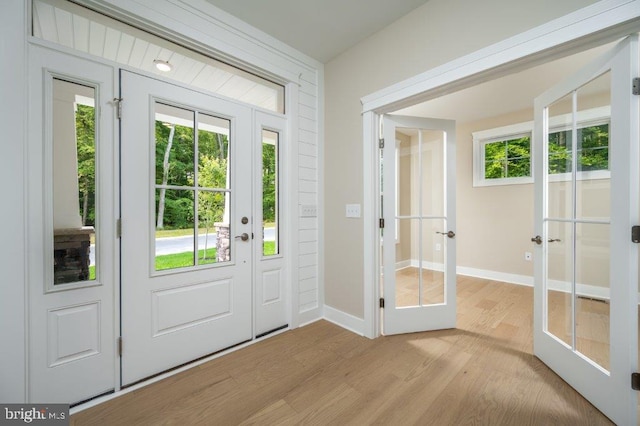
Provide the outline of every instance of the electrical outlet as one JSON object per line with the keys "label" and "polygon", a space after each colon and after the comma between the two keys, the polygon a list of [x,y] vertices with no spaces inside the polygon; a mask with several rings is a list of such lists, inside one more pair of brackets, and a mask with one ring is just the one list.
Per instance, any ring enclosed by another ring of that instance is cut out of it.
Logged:
{"label": "electrical outlet", "polygon": [[349,218],[359,218],[361,215],[361,208],[360,204],[347,204],[346,207],[346,217]]}
{"label": "electrical outlet", "polygon": [[316,217],[317,215],[317,206],[315,205],[300,205],[300,217]]}
{"label": "electrical outlet", "polygon": [[530,252],[525,252],[525,255],[524,256],[526,261],[532,261],[532,253]]}

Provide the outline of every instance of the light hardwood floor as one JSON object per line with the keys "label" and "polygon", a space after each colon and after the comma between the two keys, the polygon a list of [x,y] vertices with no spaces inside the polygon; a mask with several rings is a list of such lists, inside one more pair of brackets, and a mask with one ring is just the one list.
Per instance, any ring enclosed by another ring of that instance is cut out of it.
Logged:
{"label": "light hardwood floor", "polygon": [[155,425],[170,424],[193,425],[279,424],[384,425],[600,425],[611,424],[608,419],[532,355],[532,288],[462,277],[458,278],[458,329],[384,337],[373,340],[358,336],[324,321],[284,333],[72,416],[72,425]]}

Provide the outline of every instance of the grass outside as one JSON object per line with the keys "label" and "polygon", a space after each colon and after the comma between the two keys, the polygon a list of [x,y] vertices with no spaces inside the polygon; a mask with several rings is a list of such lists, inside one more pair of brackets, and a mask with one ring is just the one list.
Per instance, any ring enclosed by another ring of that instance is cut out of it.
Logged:
{"label": "grass outside", "polygon": [[[155,238],[160,238],[175,237],[192,235],[194,229],[188,228],[189,229],[156,230]],[[206,234],[208,229],[204,228],[201,228],[197,231],[199,235]],[[266,228],[271,228],[275,227],[275,223],[268,222],[263,226]],[[208,230],[210,234],[215,233],[215,228],[211,228]]]}
{"label": "grass outside", "polygon": [[[193,266],[193,252],[182,252],[172,254],[156,256],[155,261],[155,269],[159,271]],[[215,248],[211,248],[206,250],[206,258],[204,249],[198,251],[198,264],[200,265],[216,263],[216,255],[217,253]],[[266,256],[275,254],[275,241],[264,241],[264,255]],[[89,280],[95,280],[95,266],[90,266],[90,276]]]}

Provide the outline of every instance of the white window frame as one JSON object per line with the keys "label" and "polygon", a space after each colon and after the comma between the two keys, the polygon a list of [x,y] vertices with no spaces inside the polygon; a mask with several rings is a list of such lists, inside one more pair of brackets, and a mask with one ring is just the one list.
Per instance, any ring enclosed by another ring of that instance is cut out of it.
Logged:
{"label": "white window frame", "polygon": [[[485,179],[485,165],[484,148],[486,144],[529,136],[533,142],[533,121],[529,121],[480,131],[472,132],[473,148],[473,187],[479,187],[521,184],[532,184],[534,181],[532,176],[524,177],[511,177],[492,179]],[[606,106],[580,111],[577,120],[578,128],[610,123],[610,107]],[[571,127],[564,124],[572,120],[571,114],[565,114],[550,118],[550,132],[557,132],[567,130]],[[577,175],[577,180],[609,179],[611,174],[609,170],[579,171]],[[550,182],[567,181],[571,179],[571,173],[548,174]],[[529,170],[533,170],[533,157],[530,155],[531,166]]]}

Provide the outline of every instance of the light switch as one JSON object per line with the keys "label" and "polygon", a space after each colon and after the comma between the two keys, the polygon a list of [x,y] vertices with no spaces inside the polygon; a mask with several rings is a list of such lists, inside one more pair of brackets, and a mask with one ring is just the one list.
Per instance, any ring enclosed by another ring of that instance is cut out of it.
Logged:
{"label": "light switch", "polygon": [[349,218],[357,218],[361,217],[361,208],[360,204],[347,204],[346,207],[346,217]]}

